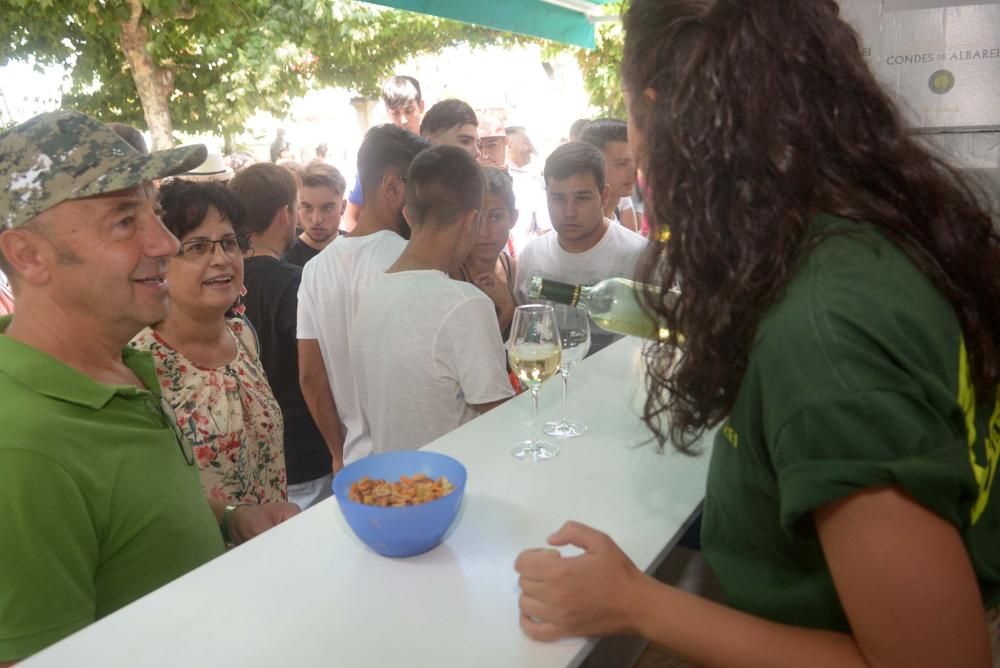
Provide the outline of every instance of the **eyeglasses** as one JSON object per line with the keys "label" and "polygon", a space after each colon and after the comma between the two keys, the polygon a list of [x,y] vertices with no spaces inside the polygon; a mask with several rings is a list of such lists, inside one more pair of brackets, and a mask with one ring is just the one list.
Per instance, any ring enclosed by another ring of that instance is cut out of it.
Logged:
{"label": "eyeglasses", "polygon": [[147,405],[152,411],[157,412],[171,430],[180,449],[185,462],[190,466],[194,466],[195,460],[192,445],[181,429],[175,411],[165,398],[161,396],[159,405],[151,399],[147,399]]}
{"label": "eyeglasses", "polygon": [[253,250],[250,246],[248,236],[227,236],[217,240],[203,239],[195,239],[181,243],[178,256],[193,259],[203,258],[214,254],[216,244],[222,249],[223,253],[232,257],[243,256],[252,256]]}

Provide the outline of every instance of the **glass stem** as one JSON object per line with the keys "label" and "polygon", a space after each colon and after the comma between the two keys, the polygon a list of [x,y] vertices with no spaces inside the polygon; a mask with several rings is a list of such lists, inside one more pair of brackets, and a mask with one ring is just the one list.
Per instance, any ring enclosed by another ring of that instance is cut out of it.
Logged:
{"label": "glass stem", "polygon": [[566,410],[568,377],[569,369],[566,367],[562,367],[560,371],[562,379],[562,423],[567,424]]}
{"label": "glass stem", "polygon": [[537,447],[537,444],[535,436],[538,411],[539,394],[540,388],[538,384],[531,386],[532,407],[529,439],[530,447]]}

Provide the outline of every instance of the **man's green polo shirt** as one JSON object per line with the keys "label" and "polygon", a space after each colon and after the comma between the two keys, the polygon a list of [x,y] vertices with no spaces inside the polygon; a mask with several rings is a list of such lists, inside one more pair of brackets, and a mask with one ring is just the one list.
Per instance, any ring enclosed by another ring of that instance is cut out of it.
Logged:
{"label": "man's green polo shirt", "polygon": [[125,347],[122,358],[150,390],[101,384],[39,351],[3,335],[12,318],[0,318],[0,538],[0,660],[16,660],[32,654],[221,554],[224,549],[215,519],[201,492],[197,465],[185,455],[160,407],[160,392],[151,356]]}

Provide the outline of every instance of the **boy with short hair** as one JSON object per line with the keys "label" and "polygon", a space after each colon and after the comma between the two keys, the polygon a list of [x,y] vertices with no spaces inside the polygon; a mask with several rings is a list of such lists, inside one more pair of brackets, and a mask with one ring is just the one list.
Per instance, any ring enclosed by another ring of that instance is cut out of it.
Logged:
{"label": "boy with short hair", "polygon": [[600,150],[604,158],[606,177],[610,190],[608,201],[605,207],[605,217],[620,223],[631,230],[638,231],[638,224],[631,198],[637,177],[637,165],[628,143],[627,126],[626,121],[605,118],[592,121],[586,124],[581,131],[580,140],[592,144]]}
{"label": "boy with short hair", "polygon": [[438,146],[418,154],[409,170],[404,213],[413,233],[399,259],[369,289],[358,310],[351,339],[355,342],[351,350],[359,397],[370,426],[375,453],[392,450],[420,448],[514,395],[507,379],[504,351],[492,301],[476,286],[449,278],[449,274],[457,270],[479,239],[480,212],[485,190],[485,177],[473,157],[455,146]]}
{"label": "boy with short hair", "polygon": [[341,173],[334,167],[324,163],[314,162],[305,169],[299,189],[298,217],[303,231],[293,243],[284,256],[285,261],[300,267],[317,255],[338,236],[341,217],[344,211],[346,182]]}
{"label": "boy with short hair", "polygon": [[449,145],[458,147],[466,151],[476,160],[480,157],[478,130],[479,121],[477,115],[470,105],[458,99],[448,99],[437,103],[425,114],[420,127],[420,134],[436,145]]}
{"label": "boy with short hair", "polygon": [[[517,294],[519,303],[526,302],[529,284],[533,275],[575,285],[592,285],[611,277],[633,278],[640,257],[648,245],[646,239],[621,225],[613,223],[604,217],[610,189],[606,181],[603,156],[597,148],[587,142],[569,142],[556,149],[546,161],[544,170],[549,212],[555,232],[532,240],[518,257]],[[592,326],[596,333],[593,339],[593,349],[598,349],[612,340],[612,336]]]}

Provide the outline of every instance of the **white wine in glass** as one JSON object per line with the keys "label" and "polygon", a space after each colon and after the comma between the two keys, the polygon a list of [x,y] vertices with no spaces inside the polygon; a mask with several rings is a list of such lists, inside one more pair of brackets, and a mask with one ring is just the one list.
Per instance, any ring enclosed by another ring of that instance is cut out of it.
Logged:
{"label": "white wine in glass", "polygon": [[537,440],[534,436],[538,410],[538,396],[541,383],[554,375],[559,368],[561,360],[561,349],[559,333],[555,321],[553,307],[546,305],[531,304],[517,307],[512,321],[509,355],[509,364],[519,379],[530,389],[532,406],[531,433],[528,440],[518,444],[512,451],[512,455],[521,460],[542,461],[558,456],[558,447],[550,443]]}

